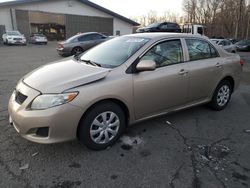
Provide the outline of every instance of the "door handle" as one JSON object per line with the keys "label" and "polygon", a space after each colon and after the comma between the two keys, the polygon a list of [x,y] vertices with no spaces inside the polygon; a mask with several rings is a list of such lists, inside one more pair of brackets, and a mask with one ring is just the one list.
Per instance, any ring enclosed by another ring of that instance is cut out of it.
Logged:
{"label": "door handle", "polygon": [[178,74],[180,75],[184,75],[188,73],[188,71],[184,69],[181,69]]}
{"label": "door handle", "polygon": [[216,65],[215,66],[219,68],[223,67],[222,66],[220,63],[216,63]]}

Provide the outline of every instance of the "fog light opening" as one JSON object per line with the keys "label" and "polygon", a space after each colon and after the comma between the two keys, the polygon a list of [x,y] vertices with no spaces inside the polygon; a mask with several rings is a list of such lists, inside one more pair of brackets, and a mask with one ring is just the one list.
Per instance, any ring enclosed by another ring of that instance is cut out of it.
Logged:
{"label": "fog light opening", "polygon": [[49,127],[40,127],[42,128],[37,128],[36,135],[42,137],[48,137],[49,131]]}

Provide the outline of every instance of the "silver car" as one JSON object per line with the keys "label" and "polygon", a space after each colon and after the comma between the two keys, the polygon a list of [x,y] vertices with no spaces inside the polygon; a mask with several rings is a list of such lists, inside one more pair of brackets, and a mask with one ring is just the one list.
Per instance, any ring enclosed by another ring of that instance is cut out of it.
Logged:
{"label": "silver car", "polygon": [[65,41],[61,42],[58,43],[57,51],[59,55],[64,56],[68,56],[72,55],[79,54],[97,45],[105,41],[110,39],[109,37],[99,33],[95,32],[89,32],[87,33],[80,33],[76,35],[71,37]]}
{"label": "silver car", "polygon": [[44,35],[40,33],[35,33],[31,35],[30,38],[30,43],[37,44],[45,44],[45,46],[48,42],[47,37]]}
{"label": "silver car", "polygon": [[19,134],[30,141],[41,143],[53,143],[67,141],[78,138],[88,147],[92,149],[103,149],[115,143],[128,125],[157,116],[189,107],[207,103],[215,110],[221,110],[225,108],[230,100],[232,93],[238,88],[243,63],[240,59],[239,55],[227,53],[218,46],[205,38],[187,34],[159,33],[143,33],[118,37],[103,43],[78,56],[45,65],[24,76],[19,82],[9,101],[9,108],[10,122]]}
{"label": "silver car", "polygon": [[230,53],[236,53],[237,49],[236,50],[236,45],[233,44],[230,40],[224,39],[211,39],[211,41],[212,41],[216,44],[220,46],[225,50]]}

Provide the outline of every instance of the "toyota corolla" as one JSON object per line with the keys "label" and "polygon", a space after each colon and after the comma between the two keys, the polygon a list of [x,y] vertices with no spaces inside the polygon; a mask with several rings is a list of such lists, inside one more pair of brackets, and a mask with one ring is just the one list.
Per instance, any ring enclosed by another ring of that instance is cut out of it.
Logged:
{"label": "toyota corolla", "polygon": [[143,33],[118,37],[103,43],[80,55],[42,66],[23,77],[18,83],[9,101],[9,108],[10,122],[19,134],[28,140],[40,143],[54,143],[72,140],[79,138],[89,149],[103,149],[115,143],[124,131],[127,125],[171,112],[197,105],[208,103],[213,110],[221,110],[225,108],[230,100],[231,95],[239,85],[243,62],[237,54],[229,54],[205,38],[198,36],[184,34],[164,33]]}

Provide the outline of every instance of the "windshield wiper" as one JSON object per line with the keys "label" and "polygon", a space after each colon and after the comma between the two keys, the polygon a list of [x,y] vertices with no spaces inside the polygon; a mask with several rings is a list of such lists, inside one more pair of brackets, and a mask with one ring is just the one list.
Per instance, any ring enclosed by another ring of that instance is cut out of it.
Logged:
{"label": "windshield wiper", "polygon": [[93,61],[89,60],[79,59],[79,61],[85,62],[87,64],[92,64],[90,65],[101,67],[101,64],[99,64]]}

